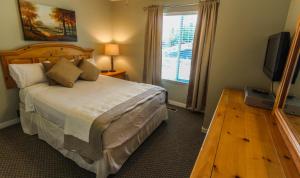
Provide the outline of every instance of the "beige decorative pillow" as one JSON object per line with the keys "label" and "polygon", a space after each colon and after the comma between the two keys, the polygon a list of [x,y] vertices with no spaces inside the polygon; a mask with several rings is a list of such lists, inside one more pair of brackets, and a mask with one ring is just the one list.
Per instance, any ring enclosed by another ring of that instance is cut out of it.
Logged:
{"label": "beige decorative pillow", "polygon": [[83,61],[79,64],[79,68],[83,71],[80,76],[80,79],[90,81],[96,81],[98,79],[100,71],[95,65],[91,63],[86,60],[81,60]]}
{"label": "beige decorative pillow", "polygon": [[[41,64],[43,64],[45,70],[45,74],[46,73],[56,64],[49,61],[45,61]],[[56,82],[47,76],[48,82],[50,86],[58,85],[57,84],[57,82]]]}
{"label": "beige decorative pillow", "polygon": [[[57,62],[49,61],[45,61],[41,64],[43,64],[45,71],[46,74],[56,63]],[[76,66],[77,66],[81,63],[82,59],[74,59],[69,61],[71,62]],[[47,77],[48,81],[48,83],[50,86],[54,86],[58,84],[58,83],[51,79],[52,78]],[[63,59],[68,60],[64,58],[60,58],[61,61]]]}
{"label": "beige decorative pillow", "polygon": [[81,70],[72,63],[69,61],[65,59],[62,59],[56,63],[47,73],[47,76],[51,79],[63,86],[67,87],[72,88],[75,82],[79,77],[82,72],[82,70]]}

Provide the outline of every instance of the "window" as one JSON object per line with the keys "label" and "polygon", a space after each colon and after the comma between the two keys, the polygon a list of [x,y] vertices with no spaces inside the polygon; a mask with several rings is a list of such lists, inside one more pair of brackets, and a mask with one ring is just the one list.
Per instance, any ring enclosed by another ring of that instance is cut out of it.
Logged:
{"label": "window", "polygon": [[188,83],[190,75],[191,63],[193,43],[196,25],[197,18],[197,14],[179,15],[169,15],[165,14],[163,20],[163,26],[162,63],[162,79],[170,80],[179,82],[184,83]]}

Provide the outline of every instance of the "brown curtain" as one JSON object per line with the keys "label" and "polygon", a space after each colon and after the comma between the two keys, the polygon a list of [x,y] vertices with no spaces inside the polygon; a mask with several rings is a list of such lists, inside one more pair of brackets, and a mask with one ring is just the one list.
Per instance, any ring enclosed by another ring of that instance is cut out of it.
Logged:
{"label": "brown curtain", "polygon": [[192,111],[203,112],[206,104],[208,77],[209,68],[212,56],[212,52],[216,27],[219,3],[214,1],[208,1],[206,2],[202,2],[199,7],[197,24],[194,41],[192,61],[190,79],[187,101],[187,109]]}
{"label": "brown curtain", "polygon": [[145,83],[153,84],[156,85],[160,85],[161,81],[161,74],[162,66],[161,68],[162,60],[162,31],[163,11],[163,7],[161,6],[151,6],[149,7],[148,8],[148,17],[146,27],[145,47],[144,62],[144,68],[143,79]]}

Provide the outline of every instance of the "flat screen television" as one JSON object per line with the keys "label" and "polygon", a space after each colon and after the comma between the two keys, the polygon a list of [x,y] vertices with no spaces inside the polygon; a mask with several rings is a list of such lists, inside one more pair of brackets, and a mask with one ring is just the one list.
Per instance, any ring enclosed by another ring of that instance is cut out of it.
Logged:
{"label": "flat screen television", "polygon": [[[263,70],[266,75],[273,81],[280,81],[282,77],[284,71],[288,56],[290,45],[290,33],[288,32],[280,32],[282,33],[275,34],[269,37],[264,66]],[[292,82],[295,83],[299,70],[300,65],[298,63],[295,73],[294,77]]]}

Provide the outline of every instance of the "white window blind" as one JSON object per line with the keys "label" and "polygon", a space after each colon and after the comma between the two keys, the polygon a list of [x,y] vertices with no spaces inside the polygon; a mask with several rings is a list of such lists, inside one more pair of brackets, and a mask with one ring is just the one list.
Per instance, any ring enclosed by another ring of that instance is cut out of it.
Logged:
{"label": "white window blind", "polygon": [[175,15],[164,15],[163,22],[163,33],[162,56],[162,79],[175,81],[183,83],[188,83],[190,75],[191,63],[193,43],[196,25],[197,18],[197,14],[177,14]]}

